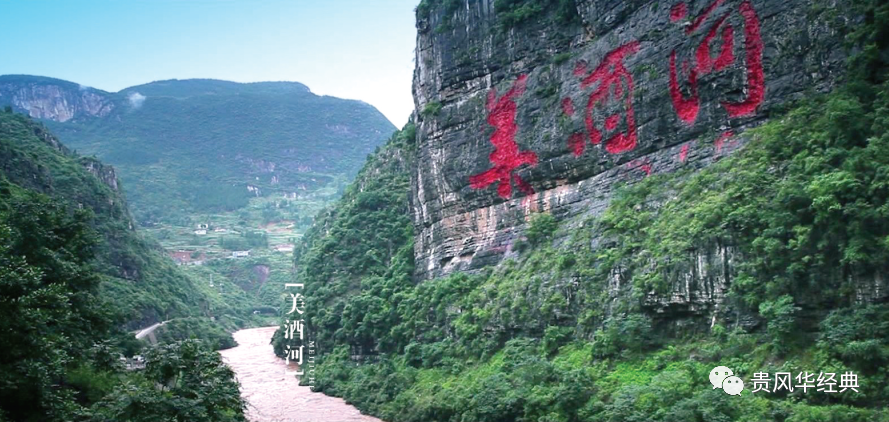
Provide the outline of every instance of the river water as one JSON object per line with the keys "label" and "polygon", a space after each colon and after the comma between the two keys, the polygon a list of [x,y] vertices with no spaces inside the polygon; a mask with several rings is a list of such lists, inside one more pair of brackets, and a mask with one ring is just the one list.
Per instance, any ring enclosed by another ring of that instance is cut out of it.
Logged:
{"label": "river water", "polygon": [[229,349],[220,351],[224,362],[233,369],[240,384],[242,397],[248,402],[247,417],[252,422],[382,422],[381,420],[361,414],[357,409],[342,400],[311,391],[309,387],[299,385],[294,375],[284,375],[285,367],[284,361],[275,356],[270,341],[277,327],[264,327],[237,331],[233,335],[239,346]]}

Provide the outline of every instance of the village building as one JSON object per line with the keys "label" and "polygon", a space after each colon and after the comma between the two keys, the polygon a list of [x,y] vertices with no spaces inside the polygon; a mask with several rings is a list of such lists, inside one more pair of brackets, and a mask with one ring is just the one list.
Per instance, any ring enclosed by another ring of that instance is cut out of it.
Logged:
{"label": "village building", "polygon": [[167,252],[174,262],[178,265],[202,265],[207,258],[206,254],[203,252],[197,253],[197,251],[181,250]]}
{"label": "village building", "polygon": [[284,252],[286,253],[293,252],[294,246],[295,245],[288,243],[284,243],[286,244],[280,244],[273,247],[275,251],[280,252]]}

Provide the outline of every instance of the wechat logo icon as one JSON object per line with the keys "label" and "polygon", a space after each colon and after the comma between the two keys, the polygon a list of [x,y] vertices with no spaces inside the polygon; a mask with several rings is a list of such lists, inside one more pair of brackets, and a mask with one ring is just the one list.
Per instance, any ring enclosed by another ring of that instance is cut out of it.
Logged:
{"label": "wechat logo icon", "polygon": [[734,376],[733,372],[730,368],[723,366],[718,366],[711,370],[709,374],[709,379],[714,389],[720,388],[726,393],[730,395],[740,395],[740,393],[744,387],[743,381],[738,377]]}

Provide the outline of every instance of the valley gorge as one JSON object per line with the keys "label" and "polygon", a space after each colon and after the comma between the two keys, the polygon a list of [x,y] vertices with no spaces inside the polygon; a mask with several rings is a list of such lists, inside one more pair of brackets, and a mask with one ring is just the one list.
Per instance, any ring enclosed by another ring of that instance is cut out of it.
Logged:
{"label": "valley gorge", "polygon": [[[879,422],[889,415],[889,161],[889,6],[882,1],[722,0],[416,0],[412,116],[399,130],[369,103],[316,94],[299,82],[240,83],[211,79],[162,80],[110,92],[44,76],[0,75],[0,343],[0,421],[284,421],[491,422],[682,421]],[[312,371],[297,377],[284,369]]]}
{"label": "valley gorge", "polygon": [[[737,401],[706,383],[706,372],[721,363],[741,370],[748,389],[754,373],[799,372],[834,363],[848,371],[860,371],[882,386],[878,358],[853,359],[858,344],[884,351],[886,331],[863,321],[886,316],[886,265],[881,250],[883,194],[851,186],[881,179],[882,124],[873,125],[884,112],[868,91],[884,89],[886,70],[883,6],[875,3],[736,1],[653,2],[496,0],[467,1],[425,0],[418,5],[413,119],[372,157],[336,206],[321,214],[295,251],[297,278],[306,284],[308,332],[323,356],[315,386],[385,420],[537,421],[810,420],[878,420],[886,415],[875,391],[835,406],[825,396],[746,394]],[[276,353],[297,343],[283,338],[276,334]],[[869,164],[852,171],[850,158],[859,154]],[[850,131],[852,116],[860,116],[863,132]],[[847,190],[825,182],[849,176]]]}

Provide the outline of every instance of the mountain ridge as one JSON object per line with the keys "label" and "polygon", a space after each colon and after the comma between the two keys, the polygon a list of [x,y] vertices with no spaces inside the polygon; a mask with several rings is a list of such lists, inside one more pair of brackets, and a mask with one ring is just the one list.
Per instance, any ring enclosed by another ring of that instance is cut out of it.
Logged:
{"label": "mountain ridge", "polygon": [[366,157],[394,131],[395,127],[374,107],[364,102],[314,94],[306,85],[296,82],[266,82],[242,83],[212,79],[163,80],[126,88],[114,93],[86,87],[64,80],[28,75],[0,75],[0,104],[42,120],[73,149],[114,165],[127,185],[134,214],[140,224],[181,221],[196,213],[238,210],[246,205],[250,197],[269,196],[294,198],[307,195],[319,195],[333,199],[358,169]]}

